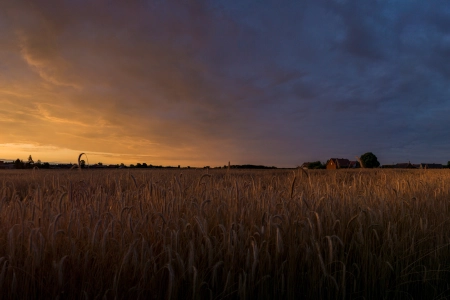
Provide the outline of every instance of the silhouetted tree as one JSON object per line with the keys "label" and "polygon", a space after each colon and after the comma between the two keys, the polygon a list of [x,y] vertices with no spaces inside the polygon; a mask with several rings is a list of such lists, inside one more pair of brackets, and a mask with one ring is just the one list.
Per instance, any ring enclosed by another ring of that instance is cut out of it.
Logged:
{"label": "silhouetted tree", "polygon": [[319,161],[317,161],[309,163],[308,168],[309,169],[325,169],[325,165],[323,163]]}
{"label": "silhouetted tree", "polygon": [[24,162],[18,158],[18,160],[17,158],[14,162],[14,167],[17,169],[23,169],[24,167]]}
{"label": "silhouetted tree", "polygon": [[34,165],[34,160],[33,160],[31,155],[30,154],[27,161],[24,165],[24,168],[32,168]]}
{"label": "silhouetted tree", "polygon": [[145,163],[143,163],[142,166],[143,168],[147,168],[147,164]]}
{"label": "silhouetted tree", "polygon": [[367,168],[375,168],[380,166],[380,164],[376,156],[371,152],[367,152],[360,157],[360,160],[363,165],[362,167]]}
{"label": "silhouetted tree", "polygon": [[80,160],[80,166],[81,168],[85,168],[86,164],[85,160]]}

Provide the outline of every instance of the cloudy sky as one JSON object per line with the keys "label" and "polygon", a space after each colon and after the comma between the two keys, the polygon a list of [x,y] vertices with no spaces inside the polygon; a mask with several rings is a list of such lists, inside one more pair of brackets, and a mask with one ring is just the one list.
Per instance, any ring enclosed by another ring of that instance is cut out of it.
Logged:
{"label": "cloudy sky", "polygon": [[339,0],[289,1],[199,1],[189,0],[167,1],[0,1],[0,159],[32,158],[44,161],[75,162],[80,152],[87,152],[90,163],[138,163],[191,166],[235,164],[258,164],[294,167],[305,161],[326,160],[331,157],[353,158],[371,150],[383,164],[408,161],[446,163],[450,158],[450,3],[440,0],[407,0],[351,1]]}

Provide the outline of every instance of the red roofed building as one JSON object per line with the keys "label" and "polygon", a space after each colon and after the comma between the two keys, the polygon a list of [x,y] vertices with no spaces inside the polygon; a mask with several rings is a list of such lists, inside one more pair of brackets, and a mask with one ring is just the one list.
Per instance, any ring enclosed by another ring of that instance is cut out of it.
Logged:
{"label": "red roofed building", "polygon": [[351,166],[351,162],[347,159],[339,158],[333,158],[329,159],[326,165],[326,169],[333,169],[348,168]]}
{"label": "red roofed building", "polygon": [[348,167],[349,168],[359,168],[361,167],[359,162],[357,161],[350,161],[350,163]]}

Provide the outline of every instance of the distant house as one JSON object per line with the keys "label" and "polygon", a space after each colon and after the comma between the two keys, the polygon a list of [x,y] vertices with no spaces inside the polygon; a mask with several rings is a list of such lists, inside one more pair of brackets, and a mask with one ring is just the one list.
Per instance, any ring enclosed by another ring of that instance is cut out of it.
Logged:
{"label": "distant house", "polygon": [[396,165],[392,164],[387,165],[389,164],[385,164],[380,167],[382,168],[396,168]]}
{"label": "distant house", "polygon": [[351,163],[348,159],[338,158],[332,158],[330,159],[329,159],[326,165],[326,169],[334,169],[349,168]]}
{"label": "distant house", "polygon": [[350,161],[349,167],[347,168],[359,168],[361,167],[359,162],[357,161]]}
{"label": "distant house", "polygon": [[397,163],[395,166],[395,168],[406,169],[413,169],[417,168],[417,166],[412,164],[409,162],[407,163]]}
{"label": "distant house", "polygon": [[14,163],[5,163],[4,161],[0,161],[0,169],[13,169],[15,168]]}
{"label": "distant house", "polygon": [[442,169],[443,167],[443,165],[442,164],[428,163],[421,163],[419,166],[420,169]]}

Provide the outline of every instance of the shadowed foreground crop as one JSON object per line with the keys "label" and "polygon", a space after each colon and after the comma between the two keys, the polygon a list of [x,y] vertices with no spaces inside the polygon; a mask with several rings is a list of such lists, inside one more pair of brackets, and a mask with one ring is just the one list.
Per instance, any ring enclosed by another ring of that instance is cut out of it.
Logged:
{"label": "shadowed foreground crop", "polygon": [[396,170],[322,171],[274,171],[174,170],[148,170],[18,171],[0,172],[0,288],[3,299],[44,298],[79,299],[107,298],[174,299],[180,298],[207,299],[247,298],[262,299],[286,298],[327,299],[410,299],[414,298],[441,299],[450,296],[450,172],[446,170],[423,170],[401,171]]}

